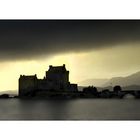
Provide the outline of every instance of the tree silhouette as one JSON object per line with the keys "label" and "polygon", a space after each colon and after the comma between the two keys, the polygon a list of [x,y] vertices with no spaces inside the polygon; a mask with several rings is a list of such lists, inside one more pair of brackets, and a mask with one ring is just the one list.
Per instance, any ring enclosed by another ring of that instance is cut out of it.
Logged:
{"label": "tree silhouette", "polygon": [[85,93],[92,94],[90,95],[95,95],[96,96],[98,92],[96,87],[90,86],[89,86],[83,89],[84,94]]}
{"label": "tree silhouette", "polygon": [[113,88],[113,91],[118,93],[119,92],[122,90],[121,86],[117,85]]}

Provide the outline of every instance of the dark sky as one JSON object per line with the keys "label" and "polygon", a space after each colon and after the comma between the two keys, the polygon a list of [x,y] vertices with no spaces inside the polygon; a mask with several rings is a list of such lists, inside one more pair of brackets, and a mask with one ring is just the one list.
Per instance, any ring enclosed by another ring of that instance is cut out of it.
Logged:
{"label": "dark sky", "polygon": [[1,20],[0,23],[0,61],[27,59],[34,59],[43,56],[50,56],[59,53],[70,52],[87,51],[91,49],[101,49],[107,47],[112,47],[121,44],[126,43],[138,43],[140,39],[140,20],[105,20],[107,21],[101,20],[78,20],[80,21],[74,20],[17,20]]}

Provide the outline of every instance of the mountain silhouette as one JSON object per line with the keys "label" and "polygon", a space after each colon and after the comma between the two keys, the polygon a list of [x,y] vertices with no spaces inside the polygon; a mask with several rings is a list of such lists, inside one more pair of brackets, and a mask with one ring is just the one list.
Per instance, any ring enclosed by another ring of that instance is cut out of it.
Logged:
{"label": "mountain silhouette", "polygon": [[104,84],[107,82],[108,82],[109,79],[87,79],[78,83],[80,86],[86,86],[93,85],[99,87],[97,86],[102,87],[103,85]]}
{"label": "mountain silhouette", "polygon": [[114,77],[110,79],[89,79],[79,82],[79,85],[83,86],[94,85],[92,86],[102,87],[106,87],[110,86],[121,85],[123,87],[129,88],[140,89],[139,86],[140,88],[140,71],[138,72],[137,72],[128,76],[124,77]]}
{"label": "mountain silhouette", "polygon": [[112,78],[109,80],[104,84],[103,83],[103,87],[111,85],[113,86],[116,85],[121,85],[123,87],[135,85],[140,85],[140,71],[138,72],[137,72],[131,75],[124,77],[116,77]]}

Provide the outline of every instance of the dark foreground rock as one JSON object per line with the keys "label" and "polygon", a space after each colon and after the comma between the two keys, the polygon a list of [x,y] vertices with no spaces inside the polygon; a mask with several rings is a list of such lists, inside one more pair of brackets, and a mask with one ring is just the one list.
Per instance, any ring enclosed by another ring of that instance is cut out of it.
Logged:
{"label": "dark foreground rock", "polygon": [[7,94],[2,94],[1,96],[0,94],[0,98],[9,98],[9,95]]}

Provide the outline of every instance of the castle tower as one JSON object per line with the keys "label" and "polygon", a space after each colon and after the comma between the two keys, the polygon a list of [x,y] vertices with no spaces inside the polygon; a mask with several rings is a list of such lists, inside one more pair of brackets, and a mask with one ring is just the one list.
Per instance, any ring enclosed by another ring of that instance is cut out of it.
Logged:
{"label": "castle tower", "polygon": [[54,83],[55,84],[60,84],[58,85],[63,86],[69,83],[69,71],[66,70],[65,65],[64,63],[63,66],[54,66],[50,65],[49,68],[49,69],[46,73],[46,79],[49,81]]}
{"label": "castle tower", "polygon": [[37,83],[37,79],[36,75],[27,76],[23,75],[20,75],[19,82],[19,95],[20,97],[25,96],[26,96],[34,94],[34,93],[36,89]]}

